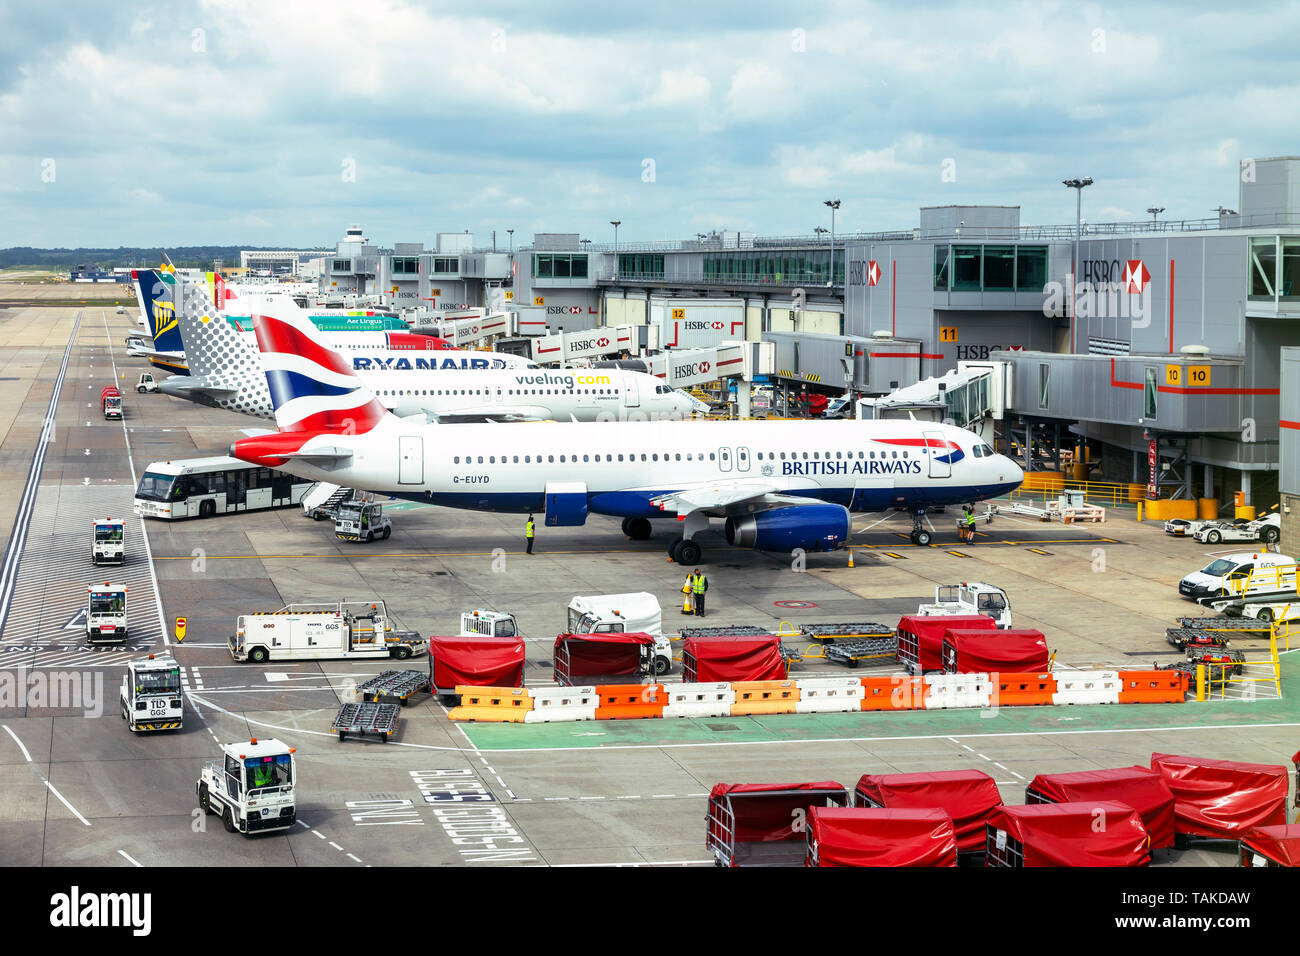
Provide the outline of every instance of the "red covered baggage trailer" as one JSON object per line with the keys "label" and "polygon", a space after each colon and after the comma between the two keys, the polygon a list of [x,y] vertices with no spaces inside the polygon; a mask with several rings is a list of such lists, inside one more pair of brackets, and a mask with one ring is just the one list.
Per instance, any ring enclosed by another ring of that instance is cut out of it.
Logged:
{"label": "red covered baggage trailer", "polygon": [[1170,848],[1174,843],[1175,799],[1161,773],[1139,766],[1036,776],[1026,789],[1026,803],[1116,801],[1137,810],[1149,835],[1151,849]]}
{"label": "red covered baggage trailer", "polygon": [[687,683],[782,680],[787,678],[787,666],[780,650],[780,638],[775,635],[756,636],[719,636],[686,638],[683,645],[683,681]]}
{"label": "red covered baggage trailer", "polygon": [[996,623],[987,615],[906,615],[901,617],[897,628],[898,640],[897,660],[912,674],[943,670],[942,650],[944,634],[951,628],[964,629],[996,630]]}
{"label": "red covered baggage trailer", "polygon": [[1044,635],[1040,631],[1029,629],[1008,629],[989,632],[987,628],[971,629],[950,627],[943,638],[943,668],[946,673],[1038,673],[1048,671],[1050,657]]}
{"label": "red covered baggage trailer", "polygon": [[952,819],[943,810],[931,808],[888,809],[882,808],[816,808],[811,809],[807,830],[806,866],[889,867],[955,867],[957,863],[957,843]]}
{"label": "red covered baggage trailer", "polygon": [[862,775],[855,789],[855,806],[860,807],[880,807],[892,809],[915,809],[936,808],[946,813],[952,821],[959,851],[963,856],[983,854],[985,845],[985,824],[995,809],[1003,804],[995,781],[986,773],[977,769],[921,773],[874,775]]}
{"label": "red covered baggage trailer", "polygon": [[1241,866],[1270,866],[1293,867],[1300,866],[1300,825],[1276,825],[1249,829],[1239,842]]}
{"label": "red covered baggage trailer", "polygon": [[1290,773],[1284,765],[1267,765],[1155,753],[1151,758],[1151,768],[1160,774],[1174,796],[1176,840],[1186,836],[1238,839],[1250,828],[1285,825]]}
{"label": "red covered baggage trailer", "polygon": [[809,814],[814,807],[848,807],[848,791],[836,781],[766,784],[716,784],[711,791],[706,819],[706,849],[714,854],[716,866],[761,866],[800,865],[806,856],[806,831]]}
{"label": "red covered baggage trailer", "polygon": [[116,386],[110,385],[104,387],[101,391],[101,411],[105,419],[122,419],[121,392]]}
{"label": "red covered baggage trailer", "polygon": [[454,691],[457,685],[496,687],[523,687],[525,648],[522,639],[515,637],[500,637],[476,635],[467,637],[429,636],[429,658],[431,693],[441,695],[445,704],[458,705]]}
{"label": "red covered baggage trailer", "polygon": [[991,867],[1124,867],[1146,866],[1150,864],[1149,837],[1140,815],[1134,808],[1120,802],[1091,800],[1083,803],[1051,803],[1001,807],[994,812],[986,826],[986,848],[985,865]]}
{"label": "red covered baggage trailer", "polygon": [[655,637],[645,633],[602,632],[591,634],[575,634],[563,633],[557,636],[553,653],[555,682],[562,686],[572,686],[575,678],[617,676],[631,676],[654,673]]}

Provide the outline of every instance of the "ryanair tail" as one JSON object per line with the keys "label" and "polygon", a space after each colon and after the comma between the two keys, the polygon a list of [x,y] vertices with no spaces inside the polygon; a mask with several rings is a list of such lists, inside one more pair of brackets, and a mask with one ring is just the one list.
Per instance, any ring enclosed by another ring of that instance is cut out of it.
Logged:
{"label": "ryanair tail", "polygon": [[180,334],[177,319],[181,287],[174,273],[164,270],[135,270],[132,275],[148,329],[153,339],[154,351],[150,356],[151,364],[166,371],[179,374],[189,374],[184,358],[184,347]]}

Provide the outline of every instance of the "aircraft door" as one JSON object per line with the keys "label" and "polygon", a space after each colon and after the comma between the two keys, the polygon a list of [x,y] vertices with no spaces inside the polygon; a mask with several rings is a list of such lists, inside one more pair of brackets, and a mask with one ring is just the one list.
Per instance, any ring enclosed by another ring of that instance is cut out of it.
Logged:
{"label": "aircraft door", "polygon": [[720,471],[725,472],[731,472],[733,466],[731,454],[731,449],[727,447],[718,448],[718,466]]}
{"label": "aircraft door", "polygon": [[934,431],[923,431],[922,435],[926,443],[926,453],[929,460],[929,469],[928,473],[930,478],[941,479],[951,478],[952,469],[950,456],[952,452],[949,441],[945,437],[942,432]]}
{"label": "aircraft door", "polygon": [[625,402],[625,406],[629,408],[635,408],[640,406],[640,401],[638,383],[634,377],[628,376],[623,379],[623,386]]}
{"label": "aircraft door", "polygon": [[423,482],[423,439],[419,436],[399,436],[399,443],[398,484],[419,484]]}
{"label": "aircraft door", "polygon": [[750,468],[750,453],[747,447],[741,446],[736,448],[736,460],[735,464],[737,472],[748,472]]}

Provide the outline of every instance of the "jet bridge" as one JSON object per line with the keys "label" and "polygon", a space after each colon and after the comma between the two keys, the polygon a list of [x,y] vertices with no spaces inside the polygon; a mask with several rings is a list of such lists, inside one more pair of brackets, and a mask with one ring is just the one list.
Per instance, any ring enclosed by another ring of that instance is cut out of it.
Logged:
{"label": "jet bridge", "polygon": [[531,358],[541,364],[559,363],[566,364],[574,360],[598,358],[623,353],[640,354],[641,348],[636,328],[629,325],[602,327],[586,331],[549,333],[530,340]]}
{"label": "jet bridge", "polygon": [[857,418],[913,418],[950,423],[977,433],[992,445],[994,422],[1004,419],[1008,406],[1007,398],[1011,393],[1011,366],[1004,362],[960,362],[957,368],[937,378],[929,378],[877,398],[863,398],[857,405]]}

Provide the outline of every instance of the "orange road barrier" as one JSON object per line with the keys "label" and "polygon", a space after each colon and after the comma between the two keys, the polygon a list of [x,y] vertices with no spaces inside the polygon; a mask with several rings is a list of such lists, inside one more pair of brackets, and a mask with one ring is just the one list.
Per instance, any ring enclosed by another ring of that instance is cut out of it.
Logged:
{"label": "orange road barrier", "polygon": [[533,709],[533,701],[527,688],[460,686],[455,687],[455,693],[461,696],[462,704],[449,710],[448,717],[452,720],[492,722],[525,722],[525,715]]}
{"label": "orange road barrier", "polygon": [[1058,686],[1055,677],[1049,673],[1002,673],[990,676],[996,679],[997,689],[991,704],[998,706],[1016,706],[1051,705]]}
{"label": "orange road barrier", "polygon": [[731,716],[795,713],[795,706],[800,699],[800,691],[795,680],[771,681],[732,682],[735,698],[730,710]]}
{"label": "orange road barrier", "polygon": [[1119,698],[1119,703],[1147,703],[1162,702],[1179,703],[1183,702],[1190,685],[1189,675],[1176,671],[1152,670],[1131,671],[1121,670],[1119,676],[1121,683]]}
{"label": "orange road barrier", "polygon": [[668,696],[662,683],[642,685],[628,684],[624,685],[599,685],[595,688],[599,697],[595,712],[596,719],[662,718]]}
{"label": "orange road barrier", "polygon": [[923,709],[927,687],[922,678],[900,675],[866,677],[860,678],[863,688],[863,696],[860,709],[866,711],[885,711]]}

